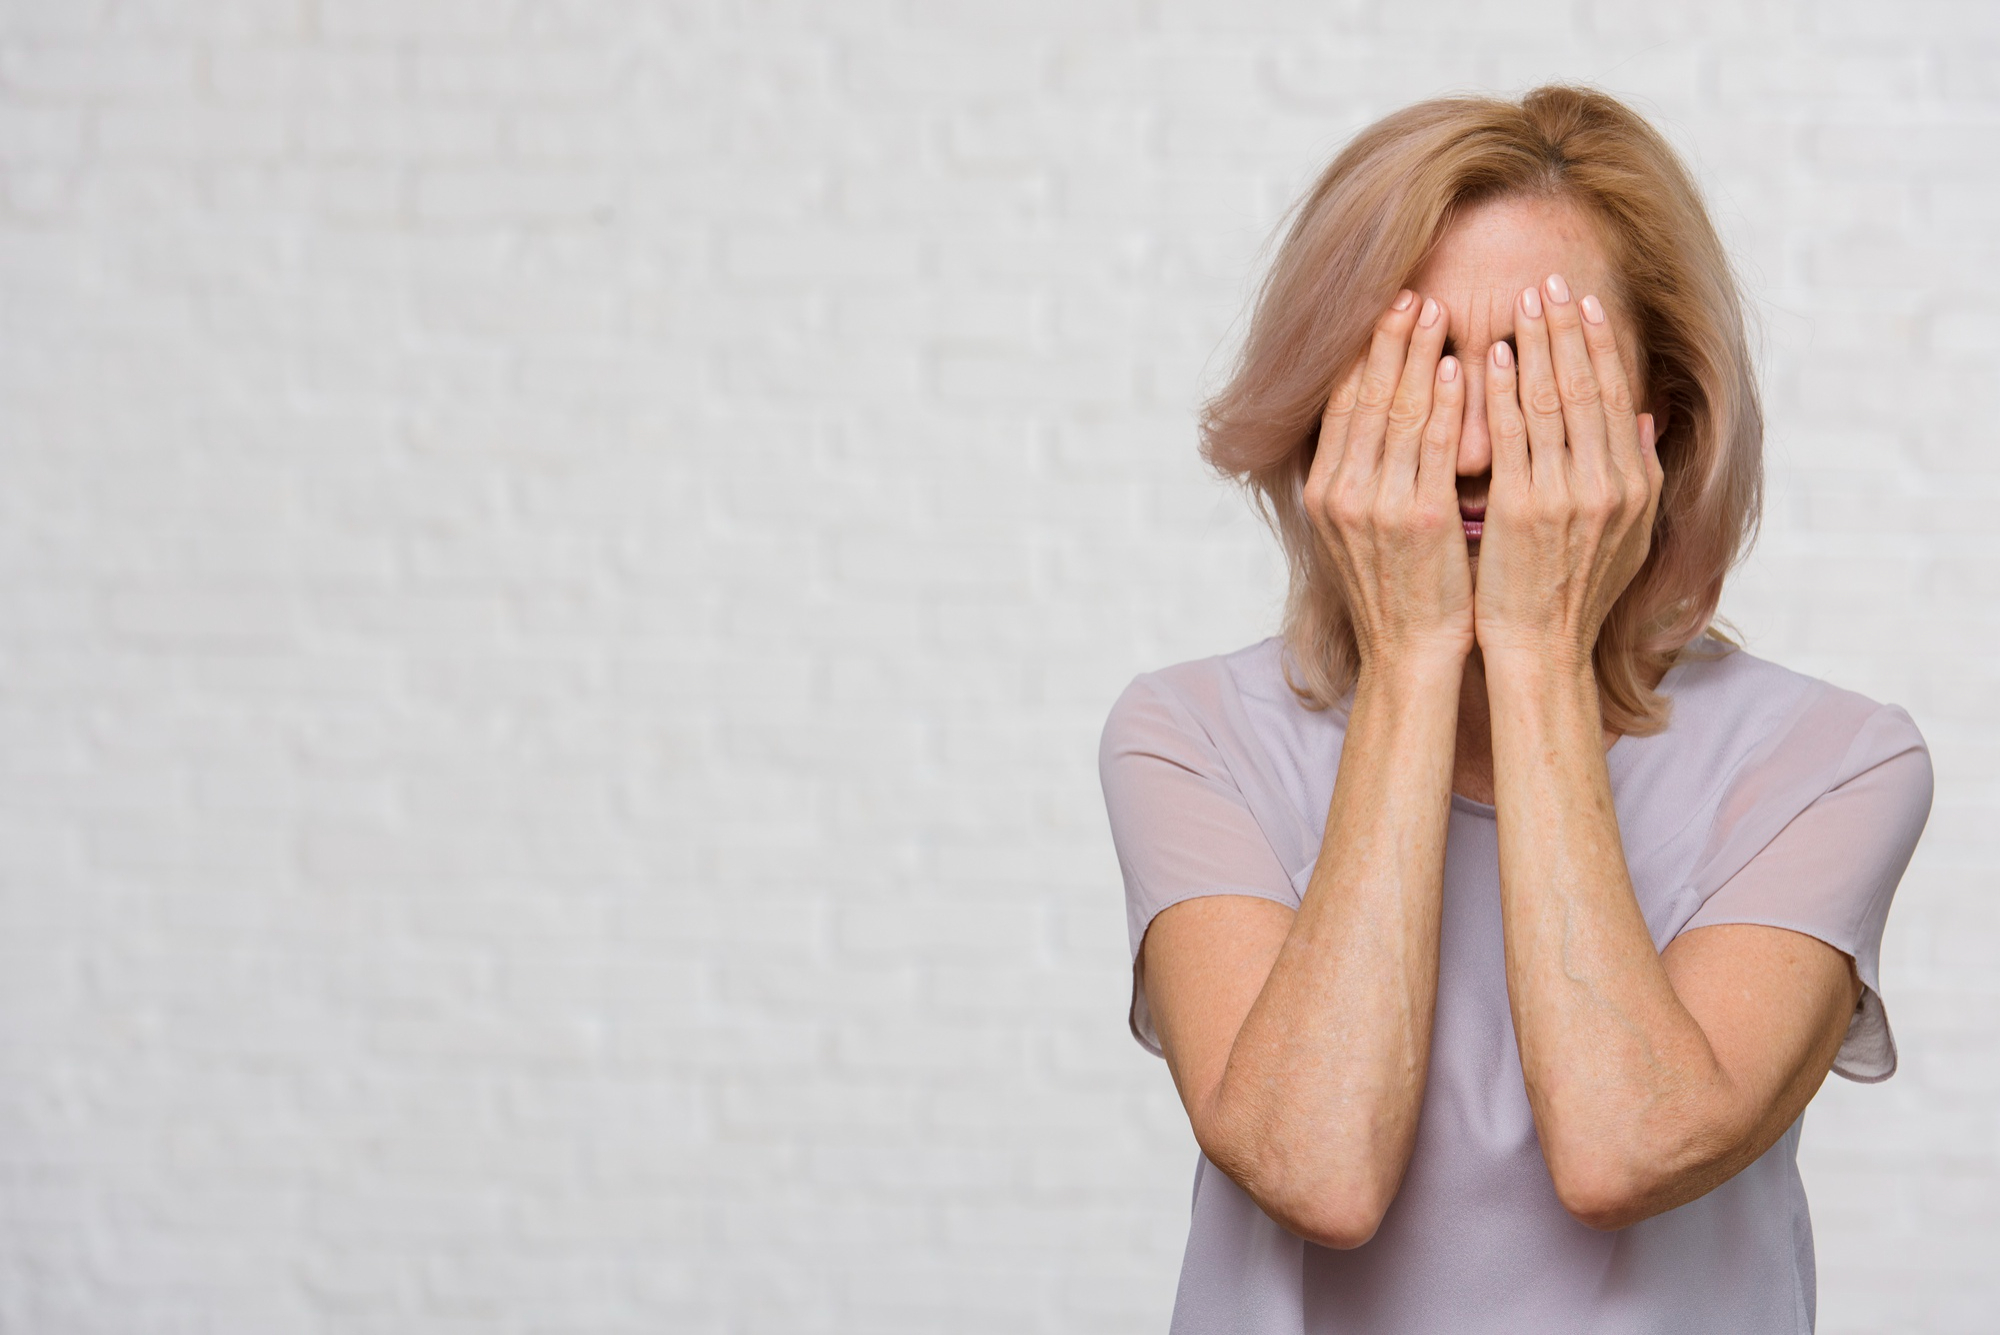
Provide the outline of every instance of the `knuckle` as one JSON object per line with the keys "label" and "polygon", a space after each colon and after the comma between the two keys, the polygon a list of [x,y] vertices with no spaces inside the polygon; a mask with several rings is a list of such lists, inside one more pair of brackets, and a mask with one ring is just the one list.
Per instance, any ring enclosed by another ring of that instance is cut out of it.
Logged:
{"label": "knuckle", "polygon": [[1543,381],[1530,388],[1528,396],[1528,409],[1539,416],[1554,416],[1560,413],[1562,408],[1562,398],[1555,385],[1548,381]]}
{"label": "knuckle", "polygon": [[1600,390],[1597,378],[1588,371],[1577,371],[1567,377],[1561,391],[1565,400],[1578,406],[1590,406],[1598,403]]}
{"label": "knuckle", "polygon": [[1391,426],[1401,431],[1412,432],[1422,427],[1427,415],[1423,405],[1407,395],[1398,395],[1390,405],[1388,420]]}
{"label": "knuckle", "polygon": [[1342,527],[1354,527],[1367,519],[1369,510],[1368,498],[1362,495],[1351,485],[1333,487],[1327,497],[1324,508],[1329,518]]}
{"label": "knuckle", "polygon": [[1602,385],[1600,392],[1605,406],[1612,411],[1621,415],[1629,415],[1635,406],[1629,386],[1621,380]]}
{"label": "knuckle", "polygon": [[[1447,517],[1443,511],[1433,506],[1424,506],[1416,509],[1411,518],[1411,528],[1419,536],[1426,538],[1434,538],[1442,535],[1447,529]],[[1458,518],[1455,513],[1449,517],[1455,522]]]}

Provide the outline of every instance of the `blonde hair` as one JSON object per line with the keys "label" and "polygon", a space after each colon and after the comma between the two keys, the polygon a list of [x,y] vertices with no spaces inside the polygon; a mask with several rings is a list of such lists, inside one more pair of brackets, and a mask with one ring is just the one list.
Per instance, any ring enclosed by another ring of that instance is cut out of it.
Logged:
{"label": "blonde hair", "polygon": [[1702,633],[1730,642],[1713,624],[1725,576],[1753,541],[1762,502],[1762,417],[1736,281],[1694,180],[1668,143],[1637,114],[1605,93],[1548,85],[1514,100],[1455,96],[1422,102],[1377,121],[1349,143],[1292,210],[1288,229],[1258,294],[1232,379],[1201,411],[1202,454],[1213,467],[1247,487],[1284,546],[1290,570],[1283,637],[1303,681],[1286,678],[1308,708],[1336,706],[1351,691],[1359,664],[1354,630],[1301,500],[1323,411],[1339,373],[1364,352],[1377,316],[1455,220],[1474,205],[1509,196],[1564,198],[1593,220],[1639,337],[1638,359],[1646,404],[1664,424],[1657,449],[1665,477],[1647,560],[1608,614],[1592,654],[1606,728],[1622,734],[1654,734],[1666,726],[1669,701],[1648,686]]}

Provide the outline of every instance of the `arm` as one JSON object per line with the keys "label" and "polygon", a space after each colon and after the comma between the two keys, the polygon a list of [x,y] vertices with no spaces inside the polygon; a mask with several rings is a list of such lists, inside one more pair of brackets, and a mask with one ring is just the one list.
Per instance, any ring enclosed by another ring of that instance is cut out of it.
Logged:
{"label": "arm", "polygon": [[1339,574],[1361,647],[1361,667],[1319,857],[1298,911],[1243,897],[1218,896],[1176,904],[1156,917],[1142,945],[1142,978],[1163,1048],[1202,1151],[1282,1226],[1323,1246],[1354,1247],[1371,1238],[1401,1183],[1421,1105],[1435,996],[1443,857],[1460,681],[1471,641],[1470,577],[1454,482],[1464,383],[1454,360],[1439,358],[1445,324],[1435,303],[1409,300],[1383,315],[1365,364],[1348,376],[1329,403],[1305,496],[1330,562]]}
{"label": "arm", "polygon": [[1851,960],[1821,941],[1771,927],[1702,928],[1657,953],[1633,894],[1612,801],[1591,652],[1606,612],[1644,560],[1662,479],[1650,416],[1634,417],[1632,394],[1601,304],[1572,302],[1560,279],[1549,280],[1546,304],[1529,288],[1515,312],[1520,384],[1501,344],[1487,385],[1496,459],[1476,615],[1491,704],[1506,965],[1513,1018],[1538,1133],[1560,1198],[1575,1217],[1597,1228],[1619,1228],[1702,1195],[1772,1145],[1824,1080],[1859,994]]}
{"label": "arm", "polygon": [[1357,690],[1319,858],[1297,914],[1269,901],[1229,895],[1183,901],[1156,917],[1143,945],[1143,978],[1162,1046],[1198,1142],[1212,1163],[1237,1181],[1277,1223],[1320,1245],[1353,1248],[1370,1239],[1396,1193],[1413,1144],[1426,1073],[1436,982],[1443,851],[1460,665],[1445,664],[1421,681],[1366,681]]}
{"label": "arm", "polygon": [[1773,927],[1725,924],[1688,932],[1657,953],[1634,897],[1612,808],[1594,685],[1561,687],[1504,670],[1493,676],[1496,784],[1509,993],[1528,1092],[1551,1175],[1566,1209],[1593,1228],[1620,1228],[1697,1198],[1734,1175],[1771,1146],[1816,1094],[1838,1051],[1861,989],[1849,957],[1813,937]]}

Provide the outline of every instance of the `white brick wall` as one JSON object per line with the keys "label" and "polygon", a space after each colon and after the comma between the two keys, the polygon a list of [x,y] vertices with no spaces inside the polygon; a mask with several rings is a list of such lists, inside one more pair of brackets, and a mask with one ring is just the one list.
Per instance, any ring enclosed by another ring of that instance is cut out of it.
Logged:
{"label": "white brick wall", "polygon": [[1345,136],[1388,109],[1444,89],[1587,78],[1636,99],[1697,162],[1763,312],[1774,475],[1764,543],[1728,603],[1757,651],[1911,708],[1933,743],[1939,801],[1890,923],[1884,970],[1905,1068],[1883,1088],[1829,1087],[1807,1120],[1826,1332],[1989,1331],[2000,1233],[2000,836],[2000,586],[1990,548],[2000,477],[1989,402],[2000,338],[2000,10],[1982,0],[1538,4],[1143,0],[703,5],[567,0],[8,0],[0,10],[0,1328],[8,1332],[1107,1332],[1163,1329],[1184,1234],[1192,1145],[1164,1071],[1124,1034],[1125,930],[1093,764],[1102,713],[1134,671],[1243,645],[1273,627],[1278,564],[1241,502],[1198,469],[1191,410],[1219,375],[1272,221]]}

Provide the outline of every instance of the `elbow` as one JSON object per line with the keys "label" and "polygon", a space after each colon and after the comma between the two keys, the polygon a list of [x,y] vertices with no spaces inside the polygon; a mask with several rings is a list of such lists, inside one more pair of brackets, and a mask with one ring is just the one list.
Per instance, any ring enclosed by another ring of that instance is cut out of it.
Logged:
{"label": "elbow", "polygon": [[1368,1243],[1378,1231],[1395,1195],[1396,1183],[1381,1183],[1366,1172],[1301,1172],[1297,1166],[1235,1164],[1206,1151],[1211,1162],[1240,1186],[1273,1222],[1311,1244],[1337,1250],[1350,1250]]}
{"label": "elbow", "polygon": [[1648,1217],[1656,1211],[1649,1207],[1647,1194],[1631,1174],[1602,1164],[1572,1166],[1562,1171],[1551,1169],[1557,1196],[1565,1211],[1582,1224],[1596,1231],[1616,1231]]}
{"label": "elbow", "polygon": [[1731,1155],[1740,1138],[1719,1134],[1714,1127],[1699,1123],[1663,1135],[1660,1127],[1649,1137],[1606,1135],[1600,1130],[1590,1137],[1551,1135],[1544,1142],[1546,1160],[1558,1199],[1568,1214],[1596,1231],[1618,1231],[1701,1196],[1730,1176],[1749,1160]]}
{"label": "elbow", "polygon": [[1633,1144],[1600,1122],[1586,1127],[1544,1116],[1537,1127],[1545,1161],[1558,1201],[1570,1216],[1595,1231],[1617,1231],[1647,1216],[1643,1203],[1650,1185],[1643,1168],[1649,1157],[1643,1145]]}
{"label": "elbow", "polygon": [[1576,1145],[1546,1157],[1557,1196],[1567,1214],[1596,1231],[1617,1231],[1695,1197],[1715,1184],[1712,1155],[1704,1154],[1695,1146],[1679,1142],[1671,1144]]}
{"label": "elbow", "polygon": [[1361,1247],[1375,1237],[1400,1187],[1409,1149],[1393,1152],[1372,1138],[1355,1144],[1356,1138],[1318,1129],[1312,1135],[1286,1134],[1263,1124],[1248,1125],[1208,1117],[1195,1120],[1196,1139],[1208,1161],[1237,1184],[1272,1221],[1308,1243],[1340,1251]]}
{"label": "elbow", "polygon": [[1272,1216],[1274,1221],[1305,1241],[1321,1247],[1337,1250],[1349,1250],[1363,1246],[1375,1236],[1386,1213],[1386,1205],[1379,1207],[1368,1201],[1314,1201]]}

